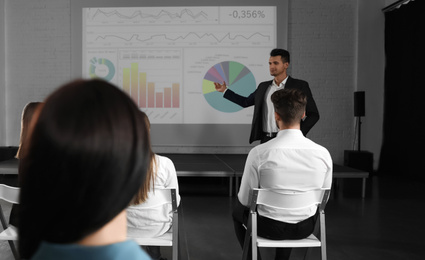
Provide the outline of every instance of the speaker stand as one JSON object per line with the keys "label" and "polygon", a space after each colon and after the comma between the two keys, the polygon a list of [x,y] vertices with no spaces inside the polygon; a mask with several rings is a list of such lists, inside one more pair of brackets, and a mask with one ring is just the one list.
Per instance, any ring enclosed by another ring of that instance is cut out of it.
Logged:
{"label": "speaker stand", "polygon": [[361,149],[361,116],[359,116],[357,117],[358,125],[357,123],[358,127],[358,151],[362,150]]}

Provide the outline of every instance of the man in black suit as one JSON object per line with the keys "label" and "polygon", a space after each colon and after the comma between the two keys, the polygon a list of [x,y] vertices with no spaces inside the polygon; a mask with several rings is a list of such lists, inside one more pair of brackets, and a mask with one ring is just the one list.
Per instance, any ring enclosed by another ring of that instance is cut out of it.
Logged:
{"label": "man in black suit", "polygon": [[293,78],[287,75],[287,70],[289,66],[290,58],[289,52],[283,49],[273,49],[270,54],[269,65],[270,74],[275,78],[272,80],[263,82],[259,84],[256,90],[247,97],[242,96],[227,88],[226,82],[221,83],[214,83],[217,91],[224,92],[223,97],[243,107],[248,107],[254,105],[254,113],[252,123],[251,133],[249,141],[251,143],[259,139],[263,143],[275,137],[277,133],[278,129],[275,122],[274,113],[274,109],[270,98],[273,93],[277,90],[285,88],[289,89],[293,88],[302,90],[307,97],[306,116],[301,122],[301,130],[305,137],[308,132],[316,123],[319,119],[319,113],[308,84],[306,81]]}

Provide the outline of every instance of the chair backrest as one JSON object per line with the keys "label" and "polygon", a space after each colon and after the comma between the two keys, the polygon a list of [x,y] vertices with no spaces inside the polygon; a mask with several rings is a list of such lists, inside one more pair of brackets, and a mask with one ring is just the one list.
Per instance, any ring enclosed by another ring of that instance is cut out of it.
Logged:
{"label": "chair backrest", "polygon": [[251,249],[252,259],[257,259],[257,218],[256,209],[257,205],[264,205],[275,208],[289,210],[294,210],[311,207],[315,205],[319,205],[319,221],[316,220],[315,229],[320,226],[320,238],[321,244],[319,244],[322,248],[322,259],[326,259],[326,238],[324,214],[324,210],[330,194],[330,189],[316,189],[304,191],[273,189],[253,189],[252,193],[249,220],[248,221],[247,234],[245,238],[243,255],[243,259],[246,259],[248,255],[248,246],[245,246],[249,244],[249,233],[252,233]]}
{"label": "chair backrest", "polygon": [[177,211],[177,200],[176,189],[174,188],[154,188],[154,190],[149,192],[148,195],[148,200],[145,202],[136,206],[139,208],[153,208],[161,206],[161,205],[170,204],[172,205],[172,209],[173,211]]}
{"label": "chair backrest", "polygon": [[19,200],[20,188],[16,187],[9,186],[4,184],[0,184],[0,199],[14,204],[18,204],[19,202]]}
{"label": "chair backrest", "polygon": [[265,205],[271,207],[283,209],[298,209],[310,207],[314,205],[323,205],[320,210],[323,210],[329,197],[330,191],[329,189],[317,189],[306,191],[287,190],[273,189],[253,189],[251,208],[252,212],[254,210],[257,204],[261,205]]}

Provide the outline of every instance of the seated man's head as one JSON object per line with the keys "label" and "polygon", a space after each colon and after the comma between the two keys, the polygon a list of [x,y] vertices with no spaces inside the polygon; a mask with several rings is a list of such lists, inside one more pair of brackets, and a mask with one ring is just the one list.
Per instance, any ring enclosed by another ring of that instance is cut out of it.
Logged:
{"label": "seated man's head", "polygon": [[275,116],[279,129],[286,128],[299,128],[301,121],[305,115],[305,111],[307,102],[307,98],[305,94],[301,90],[295,89],[283,89],[277,91],[272,94],[271,99],[274,106],[275,112]]}

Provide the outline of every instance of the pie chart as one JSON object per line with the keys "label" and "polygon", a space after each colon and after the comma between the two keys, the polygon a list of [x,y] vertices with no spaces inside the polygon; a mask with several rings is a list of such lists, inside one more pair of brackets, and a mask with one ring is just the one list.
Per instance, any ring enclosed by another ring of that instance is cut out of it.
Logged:
{"label": "pie chart", "polygon": [[236,93],[242,96],[247,96],[256,90],[256,83],[255,78],[251,71],[247,67],[240,63],[235,61],[225,61],[217,64],[210,68],[204,76],[202,88],[204,97],[211,107],[219,111],[227,113],[233,113],[243,109],[244,108],[224,98],[222,93],[215,90],[214,82],[221,83],[226,82],[227,87]]}

